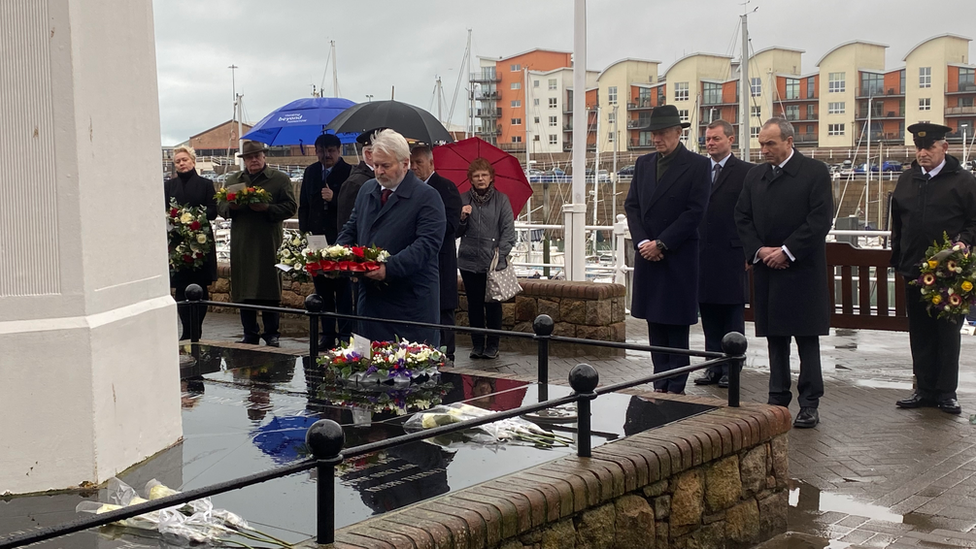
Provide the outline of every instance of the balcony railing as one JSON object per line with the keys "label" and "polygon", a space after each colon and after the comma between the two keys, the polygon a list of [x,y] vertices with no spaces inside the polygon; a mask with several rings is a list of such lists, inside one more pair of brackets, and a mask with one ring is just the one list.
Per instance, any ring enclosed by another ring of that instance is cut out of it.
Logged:
{"label": "balcony railing", "polygon": [[499,74],[494,72],[484,72],[482,73],[470,73],[470,78],[468,79],[472,82],[500,82],[501,78]]}
{"label": "balcony railing", "polygon": [[631,139],[629,143],[629,148],[632,149],[650,148],[653,147],[653,144],[649,142],[642,143],[639,139]]}
{"label": "balcony railing", "polygon": [[641,109],[645,109],[652,108],[650,98],[638,98],[635,102],[627,104],[627,109],[630,110]]}
{"label": "balcony railing", "polygon": [[469,113],[473,111],[475,117],[482,118],[489,118],[491,119],[500,117],[502,112],[500,108],[493,109],[491,108],[487,108],[485,109],[469,109]]}
{"label": "balcony railing", "polygon": [[967,83],[959,83],[956,90],[948,90],[947,93],[976,93],[976,84],[965,82]]}
{"label": "balcony railing", "polygon": [[479,92],[475,94],[475,99],[480,100],[498,100],[500,97],[500,93],[496,91],[494,92]]}
{"label": "balcony railing", "polygon": [[818,134],[814,133],[808,134],[794,134],[794,143],[816,143],[818,140]]}
{"label": "balcony railing", "polygon": [[950,116],[953,115],[969,115],[976,114],[976,106],[964,106],[962,107],[947,107],[945,110],[945,114]]}
{"label": "balcony railing", "polygon": [[627,129],[638,129],[647,127],[649,124],[649,120],[645,119],[632,119],[627,121]]}

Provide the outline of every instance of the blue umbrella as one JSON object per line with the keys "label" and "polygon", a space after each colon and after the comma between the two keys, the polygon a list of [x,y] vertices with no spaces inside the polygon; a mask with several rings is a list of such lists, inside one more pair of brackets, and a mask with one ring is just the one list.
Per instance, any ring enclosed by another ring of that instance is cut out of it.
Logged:
{"label": "blue umbrella", "polygon": [[309,452],[305,445],[305,438],[308,428],[320,418],[312,416],[288,416],[284,417],[273,417],[271,421],[253,431],[253,443],[263,452],[268,455],[277,463],[282,464],[289,463],[300,458],[309,457]]}
{"label": "blue umbrella", "polygon": [[[285,145],[313,145],[316,138],[323,133],[326,126],[339,114],[356,103],[347,99],[310,97],[296,100],[270,113],[243,136],[243,139],[258,141],[272,146]],[[338,134],[342,143],[353,143],[358,134]]]}

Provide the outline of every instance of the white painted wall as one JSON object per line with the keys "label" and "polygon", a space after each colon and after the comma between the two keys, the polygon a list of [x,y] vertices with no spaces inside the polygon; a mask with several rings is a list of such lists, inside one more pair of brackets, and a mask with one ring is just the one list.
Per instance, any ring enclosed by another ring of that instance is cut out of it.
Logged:
{"label": "white painted wall", "polygon": [[[163,203],[158,167],[160,147],[152,7],[149,1],[113,0],[5,0],[0,5],[0,148],[19,165],[17,178],[2,179],[4,206],[0,219],[0,370],[4,377],[0,393],[6,411],[0,423],[0,492],[22,493],[70,487],[85,481],[100,482],[177,442],[181,435],[176,310],[168,289]],[[125,172],[115,168],[120,155],[128,160]]]}

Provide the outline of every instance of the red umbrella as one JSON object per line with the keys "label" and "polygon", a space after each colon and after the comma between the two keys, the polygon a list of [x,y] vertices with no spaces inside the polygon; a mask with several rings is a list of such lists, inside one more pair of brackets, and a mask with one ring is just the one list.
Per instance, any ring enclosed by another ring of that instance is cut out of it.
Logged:
{"label": "red umbrella", "polygon": [[477,137],[473,137],[450,144],[436,147],[433,150],[435,168],[438,173],[456,184],[460,193],[464,193],[472,187],[467,177],[468,167],[473,160],[479,157],[485,158],[493,167],[495,171],[494,185],[498,191],[508,195],[516,219],[533,192],[533,191],[518,160],[512,155]]}

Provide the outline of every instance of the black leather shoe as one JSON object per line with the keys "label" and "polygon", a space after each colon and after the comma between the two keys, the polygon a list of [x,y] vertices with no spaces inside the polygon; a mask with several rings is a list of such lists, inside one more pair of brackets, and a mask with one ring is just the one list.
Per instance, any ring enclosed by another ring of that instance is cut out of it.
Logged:
{"label": "black leather shoe", "polygon": [[257,338],[252,338],[245,336],[236,342],[242,344],[259,345],[261,339]]}
{"label": "black leather shoe", "polygon": [[962,410],[956,398],[948,398],[941,400],[937,403],[937,407],[942,411],[946,413],[953,414],[960,414]]}
{"label": "black leather shoe", "polygon": [[729,386],[729,380],[728,375],[722,375],[718,382],[718,387],[721,388],[728,388]]}
{"label": "black leather shoe", "polygon": [[909,398],[903,399],[896,401],[896,406],[900,408],[910,409],[912,408],[927,407],[935,404],[930,400],[921,396],[918,392],[912,394]]}
{"label": "black leather shoe", "polygon": [[812,428],[818,425],[819,421],[819,414],[817,408],[801,407],[799,412],[794,420],[793,425],[794,428]]}
{"label": "black leather shoe", "polygon": [[280,347],[279,338],[279,336],[271,336],[265,339],[266,343],[267,346],[276,347]]}
{"label": "black leather shoe", "polygon": [[694,385],[711,385],[716,384],[720,382],[721,374],[717,372],[706,371],[703,375],[699,377],[694,379]]}
{"label": "black leather shoe", "polygon": [[497,347],[487,347],[481,357],[485,359],[498,359],[498,351]]}
{"label": "black leather shoe", "polygon": [[472,348],[469,358],[474,359],[479,359],[484,358],[484,349],[479,347]]}

